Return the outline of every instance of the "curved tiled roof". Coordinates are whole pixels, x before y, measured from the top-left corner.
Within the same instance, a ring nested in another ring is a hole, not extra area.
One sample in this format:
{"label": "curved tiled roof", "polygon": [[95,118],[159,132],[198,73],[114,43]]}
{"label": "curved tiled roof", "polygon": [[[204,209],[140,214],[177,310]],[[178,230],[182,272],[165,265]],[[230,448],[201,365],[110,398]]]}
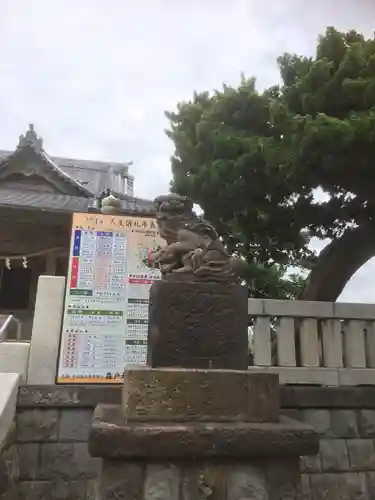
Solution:
{"label": "curved tiled roof", "polygon": [[[131,213],[155,214],[155,209],[152,201],[133,197],[133,185],[134,177],[129,174],[128,169],[131,163],[107,162],[55,157],[49,156],[43,148],[43,141],[35,132],[32,124],[24,135],[20,135],[18,147],[13,151],[0,151],[0,206],[30,208],[54,211],[77,212],[87,212],[93,205],[94,198],[98,197],[108,189],[121,201],[123,211]],[[128,194],[121,192],[117,193],[112,189],[115,184],[118,188],[117,180],[113,185],[114,174],[119,174],[127,179],[128,185]],[[41,179],[41,186],[37,180],[38,189],[35,188],[35,177]],[[44,188],[43,181],[49,185]],[[19,180],[21,174],[23,180]]]}
{"label": "curved tiled roof", "polygon": [[72,187],[77,195],[81,195],[86,198],[90,198],[94,196],[92,192],[85,187],[72,177],[67,174],[59,167],[51,159],[43,150],[37,151],[30,145],[27,145],[21,149],[17,148],[14,152],[0,160],[0,173],[3,179],[7,178],[4,170],[17,164],[17,162],[20,156],[26,154],[33,155],[37,155],[46,170],[49,174],[58,178]]}
{"label": "curved tiled roof", "polygon": [[[0,186],[0,206],[4,206],[16,208],[26,208],[39,209],[51,211],[78,212],[87,212],[93,203],[93,199],[83,197],[60,194],[10,188]],[[154,214],[155,210],[152,202],[148,200],[144,200],[132,197],[128,197],[121,200],[122,210],[129,213]]]}
{"label": "curved tiled roof", "polygon": [[73,212],[87,212],[89,206],[92,202],[89,198],[77,196],[72,196],[63,194],[49,193],[27,190],[15,189],[3,187],[0,186],[0,205],[16,207],[24,207],[53,210],[59,210]]}
{"label": "curved tiled roof", "polygon": [[61,169],[43,149],[41,153],[42,158],[51,165],[51,166],[62,179],[70,183],[76,187],[84,193],[82,194],[88,197],[92,197],[93,193],[76,180]]}

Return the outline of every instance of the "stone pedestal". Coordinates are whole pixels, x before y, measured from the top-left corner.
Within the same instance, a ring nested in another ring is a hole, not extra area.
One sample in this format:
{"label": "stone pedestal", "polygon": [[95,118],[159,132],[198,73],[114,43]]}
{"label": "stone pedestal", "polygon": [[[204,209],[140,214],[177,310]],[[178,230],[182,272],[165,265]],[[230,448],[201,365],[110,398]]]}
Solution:
{"label": "stone pedestal", "polygon": [[299,460],[301,455],[310,455],[317,452],[319,438],[311,427],[279,416],[278,377],[272,374],[253,374],[246,371],[164,369],[140,368],[126,371],[121,406],[98,406],[95,412],[89,444],[91,455],[102,458],[102,466],[98,483],[99,500],[295,500],[300,498],[300,483]]}
{"label": "stone pedestal", "polygon": [[248,303],[247,288],[239,285],[230,285],[226,284],[172,281],[157,281],[151,286],[150,297],[148,348],[148,365],[154,367],[212,368],[223,369],[248,369]]}

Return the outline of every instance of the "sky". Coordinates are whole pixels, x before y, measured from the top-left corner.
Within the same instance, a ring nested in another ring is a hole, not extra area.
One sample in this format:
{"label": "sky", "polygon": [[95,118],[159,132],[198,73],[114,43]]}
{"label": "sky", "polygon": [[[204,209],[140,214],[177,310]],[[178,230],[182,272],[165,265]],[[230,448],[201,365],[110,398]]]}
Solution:
{"label": "sky", "polygon": [[[29,123],[34,123],[37,133],[43,137],[45,150],[51,155],[98,160],[134,161],[131,172],[135,177],[136,196],[150,198],[168,191],[171,176],[169,159],[173,151],[172,144],[163,132],[168,125],[164,115],[164,110],[173,110],[178,102],[190,99],[194,90],[210,90],[221,87],[222,83],[237,85],[241,74],[256,76],[260,88],[277,83],[279,78],[275,59],[285,51],[313,55],[318,35],[331,25],[343,30],[354,28],[370,36],[374,32],[375,0],[269,0],[263,3],[259,0],[105,0],[0,0],[0,149],[15,149],[20,134],[25,132]],[[360,269],[348,284],[339,300],[350,302],[375,302],[375,259]]]}

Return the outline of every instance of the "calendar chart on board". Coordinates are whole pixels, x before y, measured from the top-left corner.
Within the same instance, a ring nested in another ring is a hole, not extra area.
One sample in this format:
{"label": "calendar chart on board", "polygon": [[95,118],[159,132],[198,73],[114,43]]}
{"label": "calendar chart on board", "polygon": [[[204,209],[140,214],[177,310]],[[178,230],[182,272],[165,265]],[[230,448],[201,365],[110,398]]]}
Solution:
{"label": "calendar chart on board", "polygon": [[100,214],[73,214],[71,245],[61,337],[60,353],[57,379],[57,383],[106,383],[121,382],[124,367],[128,364],[145,364],[147,355],[147,345],[149,290],[154,280],[160,277],[159,271],[148,266],[148,254],[162,245],[154,218],[117,216]]}

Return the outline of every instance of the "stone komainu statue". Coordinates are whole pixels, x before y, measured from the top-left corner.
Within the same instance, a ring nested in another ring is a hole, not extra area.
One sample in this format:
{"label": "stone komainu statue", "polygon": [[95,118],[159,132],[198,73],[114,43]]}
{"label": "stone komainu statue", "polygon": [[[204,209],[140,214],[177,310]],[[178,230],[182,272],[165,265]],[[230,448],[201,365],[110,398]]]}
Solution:
{"label": "stone komainu statue", "polygon": [[172,194],[157,197],[154,202],[156,209],[156,218],[159,228],[160,236],[167,241],[167,246],[151,255],[152,262],[160,268],[163,278],[168,280],[231,283],[238,283],[241,273],[242,263],[239,259],[229,256],[216,231],[209,223],[196,215],[193,211],[193,202],[186,197]]}

